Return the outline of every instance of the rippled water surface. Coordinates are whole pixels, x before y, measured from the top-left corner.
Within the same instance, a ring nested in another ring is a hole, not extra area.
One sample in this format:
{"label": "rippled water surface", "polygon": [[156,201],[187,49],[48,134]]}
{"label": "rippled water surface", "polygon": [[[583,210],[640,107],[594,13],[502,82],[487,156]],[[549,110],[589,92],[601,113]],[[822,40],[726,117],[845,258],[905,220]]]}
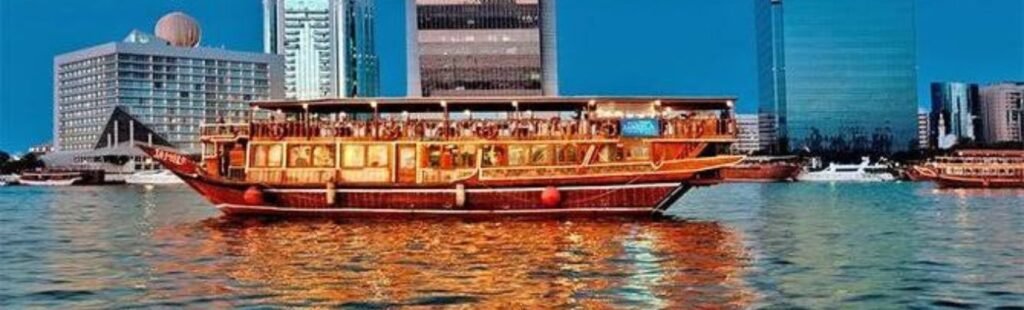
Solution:
{"label": "rippled water surface", "polygon": [[920,307],[1024,307],[1024,191],[940,191],[925,183],[841,184],[732,184],[694,190],[672,209],[673,218],[654,220],[625,219],[475,220],[443,219],[417,220],[291,220],[224,218],[186,187],[78,187],[58,189],[0,187],[0,308],[43,307],[80,308],[187,306],[198,308],[269,305],[311,307],[452,306],[466,308],[610,307],[645,308],[853,307],[866,309]]}

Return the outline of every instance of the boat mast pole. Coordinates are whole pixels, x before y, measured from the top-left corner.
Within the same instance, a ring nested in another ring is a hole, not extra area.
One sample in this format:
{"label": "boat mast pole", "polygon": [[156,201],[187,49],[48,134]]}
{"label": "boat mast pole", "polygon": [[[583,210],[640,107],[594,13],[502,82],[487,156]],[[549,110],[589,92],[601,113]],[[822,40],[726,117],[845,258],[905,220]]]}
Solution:
{"label": "boat mast pole", "polygon": [[442,130],[443,136],[446,140],[449,136],[449,115],[448,106],[446,101],[441,101],[440,103],[443,109],[443,126]]}
{"label": "boat mast pole", "polygon": [[373,110],[372,120],[373,122],[374,127],[373,132],[374,138],[379,138],[380,127],[379,124],[379,112],[378,105],[377,101],[372,101],[371,100],[370,105]]}
{"label": "boat mast pole", "polygon": [[302,103],[303,113],[301,117],[302,129],[304,136],[305,134],[308,139],[309,133],[309,107],[308,103]]}

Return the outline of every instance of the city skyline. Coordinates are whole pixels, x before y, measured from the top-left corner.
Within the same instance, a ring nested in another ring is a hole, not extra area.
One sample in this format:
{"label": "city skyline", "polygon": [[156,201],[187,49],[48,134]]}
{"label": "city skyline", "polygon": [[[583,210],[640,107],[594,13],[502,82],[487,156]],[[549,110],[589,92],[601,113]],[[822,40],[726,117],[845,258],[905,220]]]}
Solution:
{"label": "city skyline", "polygon": [[[740,112],[752,112],[758,103],[756,90],[753,3],[746,1],[724,3],[674,2],[652,2],[645,6],[635,6],[613,1],[596,1],[587,7],[564,2],[559,4],[560,92],[565,95],[636,94],[738,95]],[[157,17],[177,9],[197,17],[205,32],[203,45],[245,51],[262,51],[262,8],[259,1],[230,1],[202,4],[197,1],[165,1],[148,3],[143,7],[126,8],[112,0],[62,5],[44,14],[19,14],[32,6],[29,2],[7,1],[0,5],[2,28],[0,98],[0,149],[15,152],[50,139],[51,86],[49,65],[55,55],[104,42],[117,40],[133,28],[144,28]],[[1024,80],[1024,38],[1024,27],[1013,27],[1023,20],[1024,3],[1017,1],[993,1],[982,4],[944,0],[918,5],[918,106],[929,106],[927,90],[929,82],[951,80],[985,84],[1008,80]],[[387,1],[378,6],[377,50],[380,55],[382,94],[388,96],[404,96],[404,13],[401,1]],[[706,26],[711,20],[722,25],[710,31]],[[628,22],[602,23],[619,16]],[[28,121],[19,115],[45,116]],[[945,23],[947,18],[973,22]],[[635,31],[654,29],[662,31]]]}

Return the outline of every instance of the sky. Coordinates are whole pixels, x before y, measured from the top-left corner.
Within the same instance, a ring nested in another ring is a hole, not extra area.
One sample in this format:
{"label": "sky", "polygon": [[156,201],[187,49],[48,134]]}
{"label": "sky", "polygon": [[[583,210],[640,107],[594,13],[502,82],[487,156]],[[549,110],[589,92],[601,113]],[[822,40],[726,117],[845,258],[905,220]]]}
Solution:
{"label": "sky", "polygon": [[[753,11],[753,0],[563,0],[558,3],[559,82],[561,95],[709,95],[738,96],[738,112],[755,112],[757,99]],[[202,27],[202,45],[259,53],[262,49],[262,0],[0,0],[0,150],[16,153],[51,139],[52,117],[52,64],[54,55],[122,39],[134,28],[151,33],[157,18],[177,9],[195,17]],[[917,0],[919,105],[928,106],[928,83],[935,81],[962,81],[982,83],[1024,79],[1024,0]],[[404,0],[378,0],[376,47],[381,65],[382,93],[386,96],[402,96],[405,92]]]}

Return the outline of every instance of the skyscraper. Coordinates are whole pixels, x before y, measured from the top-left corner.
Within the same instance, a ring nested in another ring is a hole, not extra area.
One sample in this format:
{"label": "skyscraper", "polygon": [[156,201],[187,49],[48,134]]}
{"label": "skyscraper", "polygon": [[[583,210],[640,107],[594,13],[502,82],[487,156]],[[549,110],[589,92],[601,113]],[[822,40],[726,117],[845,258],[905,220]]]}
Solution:
{"label": "skyscraper", "polygon": [[1024,82],[1008,82],[982,87],[980,91],[981,103],[980,113],[982,118],[984,143],[1013,142],[1024,142]]}
{"label": "skyscraper", "polygon": [[[758,33],[782,33],[781,37],[766,40],[762,34],[758,42],[772,42],[775,60],[759,62],[762,80],[776,73],[781,76],[767,79],[774,85],[762,85],[762,97],[765,89],[775,89],[773,102],[762,99],[762,104],[775,108],[791,149],[805,148],[819,151],[890,152],[909,148],[916,139],[916,51],[915,0],[758,0],[760,28],[770,23],[774,28],[771,32],[760,29]],[[766,52],[762,46],[759,56],[764,59]]]}
{"label": "skyscraper", "polygon": [[267,53],[284,55],[286,96],[295,99],[311,99],[327,97],[370,97],[379,95],[379,70],[374,45],[374,28],[375,8],[373,0],[264,0],[264,48]]}
{"label": "skyscraper", "polygon": [[942,148],[948,148],[960,140],[976,140],[978,107],[978,86],[974,84],[954,83],[931,83],[931,90],[932,103],[929,123],[933,125],[929,129],[928,140],[930,145]]}
{"label": "skyscraper", "polygon": [[[170,143],[188,152],[199,152],[199,124],[218,120],[237,121],[247,120],[250,114],[249,101],[283,98],[283,66],[281,57],[277,55],[241,52],[196,46],[201,38],[198,23],[183,13],[171,13],[160,19],[156,28],[156,36],[136,30],[131,32],[122,42],[112,42],[59,55],[54,58],[54,111],[53,142],[56,151],[75,151],[90,150],[111,138],[102,136],[106,125],[116,110],[124,111]],[[118,126],[121,131],[130,124],[122,122]],[[112,143],[122,142],[126,139],[113,139]]]}
{"label": "skyscraper", "polygon": [[555,0],[406,0],[407,34],[408,96],[419,96],[558,95],[555,29]]}

